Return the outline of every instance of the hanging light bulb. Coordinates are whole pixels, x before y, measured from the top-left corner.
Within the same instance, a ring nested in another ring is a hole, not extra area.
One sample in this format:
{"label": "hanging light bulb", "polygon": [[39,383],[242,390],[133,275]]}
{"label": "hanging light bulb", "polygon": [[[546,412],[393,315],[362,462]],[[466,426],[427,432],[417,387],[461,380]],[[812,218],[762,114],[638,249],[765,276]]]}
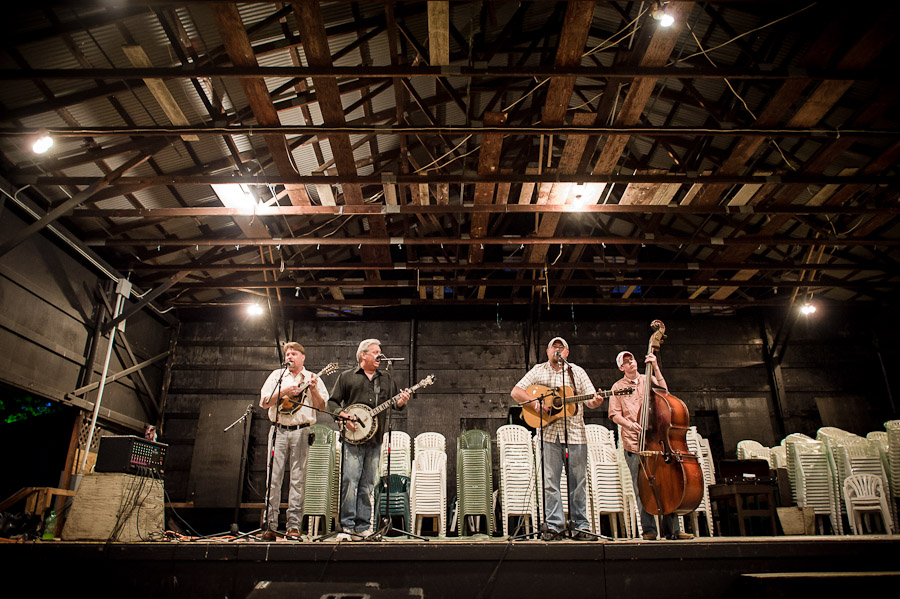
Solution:
{"label": "hanging light bulb", "polygon": [[807,303],[802,305],[800,309],[801,314],[807,316],[814,313],[816,311],[816,307],[811,303]]}
{"label": "hanging light bulb", "polygon": [[651,14],[652,17],[659,22],[660,27],[667,28],[674,24],[674,17],[667,12],[667,2],[657,2],[655,7]]}
{"label": "hanging light bulb", "polygon": [[253,303],[247,306],[247,314],[250,316],[258,316],[262,315],[264,311],[261,305],[256,303]]}
{"label": "hanging light bulb", "polygon": [[33,152],[37,154],[44,154],[53,146],[54,140],[45,129],[38,132],[37,137],[32,146]]}

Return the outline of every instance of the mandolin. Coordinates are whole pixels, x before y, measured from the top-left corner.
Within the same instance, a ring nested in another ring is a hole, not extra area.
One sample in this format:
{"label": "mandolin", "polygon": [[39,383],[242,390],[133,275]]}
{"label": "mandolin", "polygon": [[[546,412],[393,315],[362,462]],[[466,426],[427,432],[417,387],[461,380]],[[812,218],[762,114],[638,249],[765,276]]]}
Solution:
{"label": "mandolin", "polygon": [[[286,415],[292,415],[302,408],[307,395],[306,391],[309,385],[308,380],[300,386],[300,394],[296,397],[285,397],[281,398],[278,407],[279,413]],[[315,375],[318,378],[322,376],[330,374],[338,370],[339,366],[338,362],[331,362]]]}
{"label": "mandolin", "polygon": [[[534,400],[529,402],[521,404],[522,410],[522,416],[526,423],[533,428],[540,428],[548,425],[560,418],[574,415],[577,404],[593,399],[594,393],[575,395],[571,387],[549,387],[541,385],[531,385],[525,390]],[[627,395],[633,392],[633,388],[624,388],[616,391],[604,391],[598,390],[597,394],[604,399],[614,395]],[[539,397],[552,405],[549,413],[542,412]],[[565,395],[565,409],[563,409],[563,395]]]}

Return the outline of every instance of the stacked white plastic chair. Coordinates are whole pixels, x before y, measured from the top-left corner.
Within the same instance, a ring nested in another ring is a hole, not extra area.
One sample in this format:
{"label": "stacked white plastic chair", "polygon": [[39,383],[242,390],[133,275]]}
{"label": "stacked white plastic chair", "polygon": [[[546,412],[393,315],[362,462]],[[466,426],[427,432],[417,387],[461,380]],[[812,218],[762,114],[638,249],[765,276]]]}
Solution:
{"label": "stacked white plastic chair", "polygon": [[[411,513],[414,534],[421,535],[422,520],[425,516],[438,518],[438,534],[446,537],[447,523],[447,491],[446,438],[439,432],[425,432],[417,435],[413,441],[414,457],[412,465],[411,494]],[[443,454],[443,458],[437,457],[435,453]]]}
{"label": "stacked white plastic chair", "polygon": [[[543,507],[544,495],[542,488],[543,472],[542,468],[541,443],[541,436],[538,434],[533,437],[532,441],[534,449],[534,455],[537,481],[539,481],[537,487],[537,493],[538,509],[542,517],[542,521],[547,517]],[[564,519],[568,521],[568,494],[567,473],[563,471],[560,478],[560,492]]]}
{"label": "stacked white plastic chair", "polygon": [[743,440],[737,443],[737,459],[743,460],[750,459],[765,459],[770,465],[772,468],[771,455],[771,450],[755,440]]}
{"label": "stacked white plastic chair", "polygon": [[789,470],[794,474],[790,476],[792,489],[797,505],[801,507],[812,507],[816,516],[828,516],[833,530],[839,534],[842,529],[831,467],[828,460],[827,450],[823,442],[813,440],[806,436],[794,434],[787,437],[786,442]]}
{"label": "stacked white plastic chair", "polygon": [[770,461],[771,468],[787,468],[787,464],[786,449],[784,445],[780,445],[769,449]]}
{"label": "stacked white plastic chair", "polygon": [[837,454],[837,447],[842,444],[854,444],[865,443],[864,439],[852,433],[836,427],[821,427],[817,432],[816,439],[825,444],[829,466],[832,472],[832,477],[836,505],[837,533],[843,535],[843,519],[841,514],[845,513],[842,488],[844,479],[850,474],[849,470],[841,471]]}
{"label": "stacked white plastic chair", "polygon": [[503,425],[497,431],[497,440],[499,453],[500,487],[500,498],[503,536],[509,536],[509,517],[514,516],[526,517],[526,532],[530,532],[537,527],[537,496],[538,484],[531,435],[527,428],[517,425]]}
{"label": "stacked white plastic chair", "polygon": [[900,498],[900,420],[892,420],[885,422],[885,427],[888,437],[888,448],[889,468],[890,489],[892,498]]}
{"label": "stacked white plastic chair", "polygon": [[416,456],[420,451],[429,450],[438,450],[446,453],[446,439],[441,433],[435,432],[423,432],[416,436],[414,440],[414,449]]}
{"label": "stacked white plastic chair", "polygon": [[[390,435],[391,439],[390,452],[390,475],[411,476],[411,450],[410,437],[408,433],[401,431],[392,431]],[[387,476],[388,442],[388,434],[385,434],[382,442],[380,459],[379,476]]]}
{"label": "stacked white plastic chair", "polygon": [[[844,497],[843,489],[845,480],[853,475],[866,474],[878,477],[881,481],[880,487],[889,495],[889,481],[881,459],[877,442],[873,442],[861,437],[854,437],[837,441],[836,446],[833,450],[837,466],[840,485],[842,504]],[[897,522],[897,511],[892,504],[889,509],[892,518],[884,520],[888,522]],[[851,515],[849,506],[845,504],[844,507],[849,519]],[[896,533],[896,529],[887,528]]]}
{"label": "stacked white plastic chair", "polygon": [[438,534],[442,537],[446,536],[447,523],[446,518],[446,498],[447,457],[445,452],[437,449],[426,449],[417,451],[413,463],[410,506],[414,533],[421,536],[422,521],[423,517],[435,517],[438,521]]}
{"label": "stacked white plastic chair", "polygon": [[844,481],[843,488],[843,494],[847,507],[848,518],[853,534],[863,534],[863,515],[869,512],[878,512],[883,520],[884,530],[891,531],[893,522],[888,505],[887,497],[888,491],[885,487],[883,478],[870,474],[853,474]]}
{"label": "stacked white plastic chair", "polygon": [[600,425],[591,424],[586,426],[586,435],[588,443],[587,481],[588,485],[588,501],[589,515],[593,529],[596,534],[601,534],[601,518],[605,515],[609,516],[611,531],[614,537],[618,537],[619,523],[621,519],[626,537],[632,536],[631,526],[632,520],[626,513],[626,506],[623,494],[623,482],[620,475],[619,458],[615,443],[615,438],[612,431]]}
{"label": "stacked white plastic chair", "polygon": [[[886,431],[874,431],[867,433],[866,438],[877,450],[882,462],[884,470],[890,482],[891,477],[890,473],[889,450],[888,435]],[[890,488],[888,488],[888,492],[890,495]]]}
{"label": "stacked white plastic chair", "polygon": [[713,536],[713,520],[709,495],[709,486],[715,483],[715,474],[712,468],[712,462],[707,441],[705,451],[702,437],[695,426],[691,426],[686,435],[686,443],[689,451],[697,456],[703,476],[703,496],[699,505],[690,515],[692,522],[694,535],[699,536],[698,512],[703,512],[706,519],[709,536]]}

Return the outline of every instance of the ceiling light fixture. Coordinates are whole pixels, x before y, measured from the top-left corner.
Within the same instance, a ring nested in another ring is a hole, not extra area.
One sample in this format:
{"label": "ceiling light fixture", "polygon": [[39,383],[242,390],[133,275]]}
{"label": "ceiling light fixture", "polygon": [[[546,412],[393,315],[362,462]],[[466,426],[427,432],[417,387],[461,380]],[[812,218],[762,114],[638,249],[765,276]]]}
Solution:
{"label": "ceiling light fixture", "polygon": [[261,305],[256,303],[248,304],[247,310],[247,314],[252,317],[258,316],[262,315],[264,311]]}
{"label": "ceiling light fixture", "polygon": [[43,130],[38,132],[36,139],[33,144],[32,147],[33,152],[37,154],[44,154],[54,145],[54,141],[47,131]]}
{"label": "ceiling light fixture", "polygon": [[251,215],[256,213],[257,206],[257,201],[250,192],[248,187],[243,184],[212,184],[211,186],[218,197],[224,206],[238,210],[243,214]]}
{"label": "ceiling light fixture", "polygon": [[806,303],[801,306],[800,309],[801,314],[807,316],[812,314],[816,311],[816,307],[810,303]]}
{"label": "ceiling light fixture", "polygon": [[668,28],[674,24],[674,17],[666,11],[668,2],[657,2],[651,14],[652,18],[659,21],[659,27]]}

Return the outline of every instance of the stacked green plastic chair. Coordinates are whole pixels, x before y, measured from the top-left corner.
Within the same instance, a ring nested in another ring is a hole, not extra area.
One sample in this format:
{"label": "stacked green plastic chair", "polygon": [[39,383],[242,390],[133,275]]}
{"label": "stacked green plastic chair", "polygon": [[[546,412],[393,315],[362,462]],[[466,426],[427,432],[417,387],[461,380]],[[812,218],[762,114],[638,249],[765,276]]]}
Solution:
{"label": "stacked green plastic chair", "polygon": [[493,537],[494,531],[492,500],[493,487],[492,477],[491,442],[488,433],[477,429],[462,432],[457,440],[457,480],[459,536],[470,536],[472,532],[469,528],[468,516],[482,516],[486,518],[488,535]]}
{"label": "stacked green plastic chair", "polygon": [[[336,502],[339,488],[340,458],[340,451],[336,432],[325,425],[312,425],[310,428],[316,439],[309,449],[304,489],[304,503],[301,515],[301,530],[307,518],[321,517],[325,523],[325,532],[331,532],[334,520],[337,518],[338,506]],[[310,534],[315,534],[314,527],[310,524],[307,529]]]}
{"label": "stacked green plastic chair", "polygon": [[404,518],[403,528],[407,530],[411,529],[410,489],[411,485],[410,477],[397,474],[390,474],[390,496],[388,502],[388,476],[382,476],[376,486],[375,495],[376,512],[381,516],[387,516],[389,508],[391,517],[400,516]]}

